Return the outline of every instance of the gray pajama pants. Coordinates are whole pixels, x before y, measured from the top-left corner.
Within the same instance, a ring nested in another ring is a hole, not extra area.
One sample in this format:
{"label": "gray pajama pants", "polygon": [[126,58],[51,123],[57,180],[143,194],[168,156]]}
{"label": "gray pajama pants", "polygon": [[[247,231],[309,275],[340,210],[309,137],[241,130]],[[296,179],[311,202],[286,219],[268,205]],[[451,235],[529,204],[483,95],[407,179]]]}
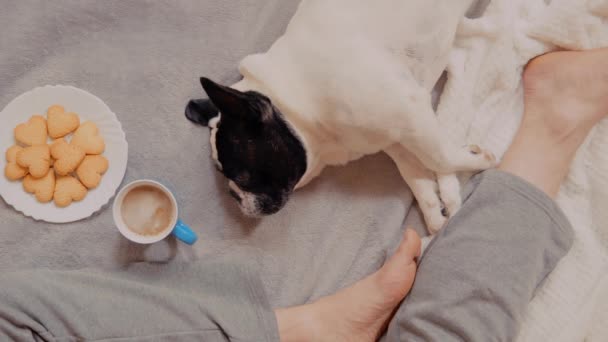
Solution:
{"label": "gray pajama pants", "polygon": [[[0,282],[0,341],[278,341],[276,321],[256,271],[248,262],[225,255],[185,264],[137,264],[120,271],[81,270],[77,271],[26,271],[2,275]],[[498,171],[487,171],[473,178],[465,192],[465,203],[460,211],[431,243],[422,258],[414,287],[389,325],[386,341],[510,341],[515,338],[520,320],[534,292],[569,249],[572,239],[572,231],[564,215],[546,195],[522,180]]]}

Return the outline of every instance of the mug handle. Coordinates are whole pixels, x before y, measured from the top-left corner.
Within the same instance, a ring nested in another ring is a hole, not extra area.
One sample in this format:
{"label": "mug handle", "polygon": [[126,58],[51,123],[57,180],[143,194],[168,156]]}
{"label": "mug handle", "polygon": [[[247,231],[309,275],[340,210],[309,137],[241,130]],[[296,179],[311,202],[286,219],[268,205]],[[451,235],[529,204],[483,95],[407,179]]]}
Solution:
{"label": "mug handle", "polygon": [[189,245],[193,245],[198,239],[197,234],[188,226],[179,218],[172,232],[173,235],[178,239]]}

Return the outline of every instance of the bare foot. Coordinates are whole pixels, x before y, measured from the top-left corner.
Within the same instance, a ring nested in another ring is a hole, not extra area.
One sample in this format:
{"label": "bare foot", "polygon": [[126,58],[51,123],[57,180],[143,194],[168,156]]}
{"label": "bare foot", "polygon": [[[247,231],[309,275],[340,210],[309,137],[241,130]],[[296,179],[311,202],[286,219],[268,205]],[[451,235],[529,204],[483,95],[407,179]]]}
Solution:
{"label": "bare foot", "polygon": [[563,138],[589,129],[608,113],[608,48],[581,52],[570,51],[556,52],[541,56],[531,61],[525,71],[524,76],[526,116],[530,119],[541,119],[552,132]]}
{"label": "bare foot", "polygon": [[552,53],[538,57],[530,62],[524,73],[524,89],[525,113],[520,129],[511,147],[504,157],[500,169],[513,173],[531,182],[553,197],[557,195],[561,183],[565,177],[576,152],[593,126],[608,114],[608,49],[598,49],[589,51],[577,52],[568,51]]}
{"label": "bare foot", "polygon": [[333,295],[325,297],[311,304],[285,309],[279,309],[275,311],[279,328],[280,337],[282,342],[301,341],[362,342],[376,341],[385,329],[397,306],[409,292],[413,284],[416,270],[416,259],[420,254],[420,240],[415,231],[408,229],[396,253],[375,273],[349,287],[344,289]]}

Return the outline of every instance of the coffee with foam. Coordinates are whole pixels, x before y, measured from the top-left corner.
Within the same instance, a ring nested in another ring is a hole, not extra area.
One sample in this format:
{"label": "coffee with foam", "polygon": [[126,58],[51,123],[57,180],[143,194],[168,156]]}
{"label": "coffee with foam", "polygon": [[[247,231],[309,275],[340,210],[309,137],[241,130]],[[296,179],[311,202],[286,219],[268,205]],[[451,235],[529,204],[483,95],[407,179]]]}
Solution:
{"label": "coffee with foam", "polygon": [[126,194],[122,202],[121,211],[121,215],[124,222],[128,229],[137,234],[145,236],[151,236],[159,234],[166,230],[172,222],[175,209],[171,200],[163,191],[155,187],[147,185],[143,185],[132,189]]}

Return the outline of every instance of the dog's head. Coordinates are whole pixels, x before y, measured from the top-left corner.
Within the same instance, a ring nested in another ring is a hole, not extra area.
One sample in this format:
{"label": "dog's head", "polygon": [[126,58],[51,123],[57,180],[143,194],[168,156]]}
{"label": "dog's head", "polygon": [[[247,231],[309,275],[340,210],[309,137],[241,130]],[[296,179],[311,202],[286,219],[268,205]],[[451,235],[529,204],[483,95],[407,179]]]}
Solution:
{"label": "dog's head", "polygon": [[216,83],[206,78],[201,78],[201,83],[209,99],[190,100],[186,108],[186,117],[193,122],[207,126],[211,129],[210,141],[212,150],[212,156],[218,168],[229,181],[229,192],[238,202],[241,209],[246,215],[257,217],[276,213],[284,206],[297,183],[306,171],[306,152],[301,141],[290,127],[279,110],[272,103],[269,98],[255,91],[242,92]]}

